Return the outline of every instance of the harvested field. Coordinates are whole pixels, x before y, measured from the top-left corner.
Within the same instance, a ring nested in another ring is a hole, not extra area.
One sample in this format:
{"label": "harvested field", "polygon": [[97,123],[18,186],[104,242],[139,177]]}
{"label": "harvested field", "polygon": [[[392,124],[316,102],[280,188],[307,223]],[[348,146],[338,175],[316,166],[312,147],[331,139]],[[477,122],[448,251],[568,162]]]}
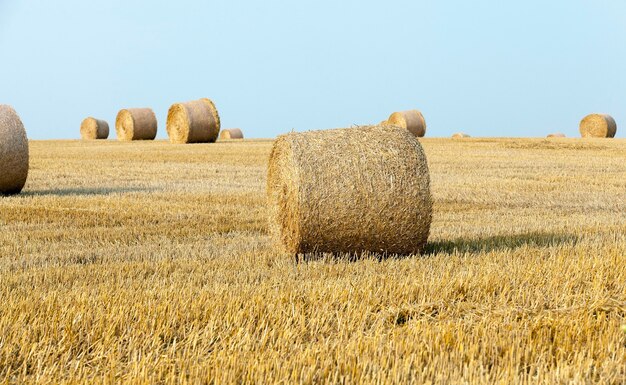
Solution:
{"label": "harvested field", "polygon": [[31,167],[27,183],[21,195],[0,198],[0,383],[340,383],[348,378],[355,383],[626,383],[626,375],[626,243],[626,139],[448,139],[420,138],[428,160],[434,206],[430,237],[424,255],[379,260],[379,255],[362,255],[357,259],[325,257],[299,264],[276,253],[269,237],[265,185],[272,141],[252,140],[175,147],[164,141],[117,142],[67,141],[31,141]]}

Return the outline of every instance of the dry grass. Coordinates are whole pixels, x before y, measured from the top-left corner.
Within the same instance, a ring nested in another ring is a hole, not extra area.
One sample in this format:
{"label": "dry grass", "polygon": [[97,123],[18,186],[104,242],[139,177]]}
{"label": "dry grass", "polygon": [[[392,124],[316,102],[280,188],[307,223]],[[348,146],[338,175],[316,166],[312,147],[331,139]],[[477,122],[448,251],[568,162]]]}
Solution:
{"label": "dry grass", "polygon": [[272,383],[315,382],[352,383],[626,383],[626,287],[626,140],[494,140],[470,139],[421,139],[429,161],[435,206],[430,242],[425,255],[379,261],[376,255],[354,260],[328,258],[298,265],[277,255],[271,247],[266,227],[265,176],[271,141],[228,142],[186,147],[159,142],[32,142],[31,174],[22,195],[0,198],[0,383]]}

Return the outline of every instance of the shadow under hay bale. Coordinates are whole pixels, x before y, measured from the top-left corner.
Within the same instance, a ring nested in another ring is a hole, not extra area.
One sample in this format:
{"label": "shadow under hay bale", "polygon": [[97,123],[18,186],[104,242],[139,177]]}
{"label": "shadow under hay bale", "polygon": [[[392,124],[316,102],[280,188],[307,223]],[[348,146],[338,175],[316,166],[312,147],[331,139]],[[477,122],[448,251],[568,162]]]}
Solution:
{"label": "shadow under hay bale", "polygon": [[11,195],[20,193],[25,185],[28,176],[29,166],[29,147],[27,135],[23,124],[17,113],[11,106],[5,105],[0,105],[0,195]]}
{"label": "shadow under hay bale", "polygon": [[132,108],[130,109],[123,109],[119,111],[116,120],[116,131],[118,140],[123,141],[146,140],[154,140],[157,134],[157,119],[152,109],[148,108]]}
{"label": "shadow under hay bale", "polygon": [[109,125],[106,121],[98,119],[92,117],[88,117],[82,121],[80,129],[81,139],[86,140],[90,140],[107,139],[109,135]]}
{"label": "shadow under hay bale", "polygon": [[270,209],[270,229],[278,246],[290,255],[314,253],[352,254],[366,251],[385,254],[417,254],[421,252],[428,237],[432,215],[429,171],[424,152],[419,142],[409,131],[392,126],[365,127],[293,133],[280,136],[274,144],[269,163],[267,192]]}
{"label": "shadow under hay bale", "polygon": [[429,242],[425,249],[425,254],[438,254],[442,253],[449,254],[457,253],[462,254],[477,254],[505,250],[512,250],[527,246],[538,247],[547,247],[578,242],[578,236],[572,234],[568,234],[537,232],[530,232],[521,234],[507,235],[501,235],[489,237],[465,238],[459,238],[454,240]]}
{"label": "shadow under hay bale", "polygon": [[39,190],[31,190],[22,194],[25,196],[88,196],[92,195],[103,196],[115,194],[121,194],[139,192],[153,192],[158,190],[156,188],[140,187],[110,187],[106,188],[63,188]]}
{"label": "shadow under hay bale", "polygon": [[171,106],[168,112],[166,127],[167,132],[171,143],[179,144],[196,143],[212,143],[217,140],[220,130],[220,121],[219,114],[213,102],[207,98],[181,103],[176,103]]}
{"label": "shadow under hay bale", "polygon": [[615,120],[609,114],[590,114],[581,120],[579,130],[582,137],[611,138],[615,138],[617,127]]}

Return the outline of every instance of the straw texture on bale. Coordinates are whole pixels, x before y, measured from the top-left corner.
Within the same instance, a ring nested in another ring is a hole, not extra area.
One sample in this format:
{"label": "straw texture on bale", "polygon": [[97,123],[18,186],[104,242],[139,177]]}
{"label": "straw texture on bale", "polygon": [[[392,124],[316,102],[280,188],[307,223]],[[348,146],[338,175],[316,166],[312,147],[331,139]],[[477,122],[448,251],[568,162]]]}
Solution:
{"label": "straw texture on bale", "polygon": [[25,129],[21,120],[13,108],[7,105],[0,105],[0,194],[5,195],[18,194],[23,188],[27,179],[29,167],[29,152],[28,141]]}
{"label": "straw texture on bale", "polygon": [[547,135],[548,138],[565,138],[566,136],[562,133],[552,133]]}
{"label": "straw texture on bale", "polygon": [[86,140],[107,139],[109,135],[109,126],[107,122],[103,120],[92,118],[94,117],[88,117],[82,121],[80,129],[81,137],[82,139]]}
{"label": "straw texture on bale", "polygon": [[452,138],[469,138],[470,136],[470,135],[460,132],[458,133],[456,133],[452,135]]}
{"label": "straw texture on bale", "polygon": [[270,228],[275,240],[290,255],[315,252],[356,253],[365,251],[398,254],[421,253],[428,238],[432,216],[432,203],[429,172],[424,152],[416,137],[406,130],[393,126],[372,126],[347,129],[340,129],[286,134],[277,138],[272,150],[269,163],[267,192],[270,210]]}
{"label": "straw texture on bale", "polygon": [[615,120],[609,114],[590,114],[581,120],[579,128],[581,136],[584,137],[612,138],[615,137],[617,128]]}
{"label": "straw texture on bale", "polygon": [[243,139],[243,135],[242,131],[238,128],[233,128],[231,129],[225,129],[221,131],[220,136],[221,139]]}
{"label": "straw texture on bale", "polygon": [[204,98],[203,99],[181,103],[176,103],[171,106],[168,112],[166,127],[169,138],[171,142],[180,144],[187,143],[203,143],[214,142],[217,140],[220,129],[220,121],[218,112],[213,102],[210,99]]}
{"label": "straw texture on bale", "polygon": [[395,112],[391,114],[387,122],[391,125],[395,125],[407,129],[417,137],[421,137],[425,136],[426,130],[426,123],[424,118],[421,112],[417,110],[409,110],[407,111]]}
{"label": "straw texture on bale", "polygon": [[156,117],[152,109],[148,108],[133,108],[131,109],[123,109],[119,111],[116,120],[116,131],[118,140],[122,141],[143,140],[152,140],[156,137],[157,131],[157,122]]}

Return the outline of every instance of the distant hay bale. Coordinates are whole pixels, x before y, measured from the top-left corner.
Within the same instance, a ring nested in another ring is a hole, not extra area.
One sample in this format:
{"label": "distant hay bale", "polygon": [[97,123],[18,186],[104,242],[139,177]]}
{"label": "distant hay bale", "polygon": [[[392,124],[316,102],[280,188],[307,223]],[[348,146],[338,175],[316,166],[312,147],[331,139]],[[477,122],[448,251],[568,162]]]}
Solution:
{"label": "distant hay bale", "polygon": [[176,103],[171,106],[168,112],[166,127],[169,138],[172,143],[184,144],[185,143],[202,143],[215,142],[218,137],[220,129],[220,121],[218,112],[213,102],[210,99],[205,98],[197,100],[181,103]]}
{"label": "distant hay bale", "polygon": [[614,138],[615,136],[617,128],[615,120],[609,114],[590,114],[581,120],[579,128],[582,137]]}
{"label": "distant hay bale", "polygon": [[118,140],[122,141],[145,140],[152,140],[156,137],[157,131],[157,119],[152,109],[148,108],[133,108],[129,109],[124,109],[120,110],[116,118],[116,131]]}
{"label": "distant hay bale", "polygon": [[566,137],[565,134],[561,133],[552,133],[547,135],[547,138],[564,138]]}
{"label": "distant hay bale", "polygon": [[293,255],[312,252],[353,253],[365,251],[399,254],[421,253],[428,238],[432,216],[432,203],[428,165],[421,144],[409,131],[393,126],[370,126],[364,127],[294,133],[279,136],[274,144],[269,163],[267,191],[270,210],[270,229],[275,238],[285,251]]}
{"label": "distant hay bale", "polygon": [[107,122],[103,120],[92,118],[94,117],[88,117],[82,121],[80,129],[81,139],[86,140],[107,139],[109,135],[109,126]]}
{"label": "distant hay bale", "polygon": [[452,136],[452,138],[469,138],[470,136],[470,135],[460,132],[456,133],[455,132]]}
{"label": "distant hay bale", "polygon": [[238,128],[233,128],[231,129],[225,129],[221,131],[220,136],[221,139],[243,139],[243,135],[242,131]]}
{"label": "distant hay bale", "polygon": [[421,112],[417,110],[409,110],[407,111],[395,112],[391,114],[388,120],[388,124],[399,126],[403,128],[407,129],[417,137],[421,137],[425,136],[426,130],[426,123],[424,118]]}
{"label": "distant hay bale", "polygon": [[28,141],[25,129],[21,120],[13,108],[7,105],[0,105],[0,195],[10,195],[19,193],[23,188],[27,179],[29,167],[29,150]]}

